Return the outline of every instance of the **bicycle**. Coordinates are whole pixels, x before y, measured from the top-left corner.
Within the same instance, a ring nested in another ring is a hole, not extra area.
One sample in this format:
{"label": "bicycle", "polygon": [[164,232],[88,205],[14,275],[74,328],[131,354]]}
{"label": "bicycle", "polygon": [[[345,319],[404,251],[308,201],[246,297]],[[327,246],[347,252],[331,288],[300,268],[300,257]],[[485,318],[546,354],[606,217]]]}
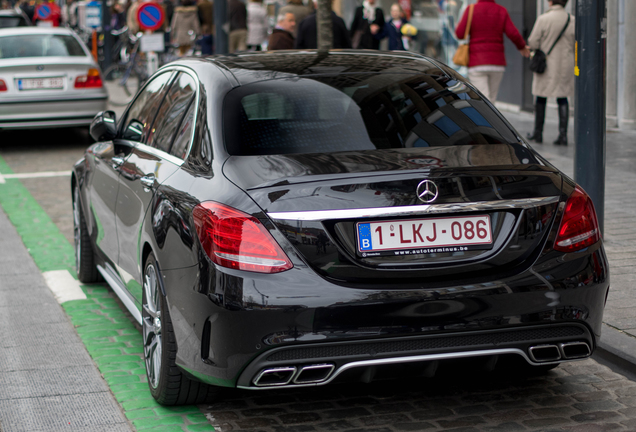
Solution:
{"label": "bicycle", "polygon": [[[143,34],[140,32],[135,35],[127,34],[128,44],[119,45],[119,49],[114,50],[114,56],[118,56],[117,60],[108,68],[103,73],[104,80],[109,84],[109,99],[112,104],[118,106],[125,106],[130,102],[139,89],[148,78],[145,57],[141,55],[139,50],[141,38]],[[126,30],[110,32],[115,36],[120,36],[124,34]]]}

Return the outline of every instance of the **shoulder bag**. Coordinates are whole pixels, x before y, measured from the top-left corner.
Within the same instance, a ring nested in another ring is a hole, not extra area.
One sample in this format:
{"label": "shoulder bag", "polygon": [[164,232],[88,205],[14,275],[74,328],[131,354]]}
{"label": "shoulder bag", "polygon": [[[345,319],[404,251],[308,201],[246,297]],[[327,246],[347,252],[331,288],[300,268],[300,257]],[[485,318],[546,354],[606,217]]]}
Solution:
{"label": "shoulder bag", "polygon": [[464,37],[467,41],[466,43],[459,45],[453,58],[453,63],[459,66],[469,66],[469,42],[470,32],[474,9],[474,4],[469,7],[469,13],[467,25]]}
{"label": "shoulder bag", "polygon": [[530,70],[538,74],[543,74],[547,67],[547,55],[551,55],[550,54],[560,39],[563,35],[569,25],[570,21],[570,14],[568,14],[568,18],[565,26],[547,54],[540,49],[535,50],[535,51],[529,66]]}

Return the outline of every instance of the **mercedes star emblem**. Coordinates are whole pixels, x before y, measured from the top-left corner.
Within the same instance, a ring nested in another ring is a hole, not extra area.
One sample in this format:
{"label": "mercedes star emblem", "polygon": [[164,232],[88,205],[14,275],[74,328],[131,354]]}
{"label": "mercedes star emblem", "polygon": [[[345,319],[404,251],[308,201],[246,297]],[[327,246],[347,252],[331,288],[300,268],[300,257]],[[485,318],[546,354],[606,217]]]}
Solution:
{"label": "mercedes star emblem", "polygon": [[426,203],[430,203],[436,200],[438,196],[439,192],[438,193],[438,188],[434,182],[429,180],[424,180],[418,184],[416,191],[418,197],[422,202]]}
{"label": "mercedes star emblem", "polygon": [[45,70],[44,69],[44,65],[38,65],[37,67],[36,65],[36,70],[39,71]]}

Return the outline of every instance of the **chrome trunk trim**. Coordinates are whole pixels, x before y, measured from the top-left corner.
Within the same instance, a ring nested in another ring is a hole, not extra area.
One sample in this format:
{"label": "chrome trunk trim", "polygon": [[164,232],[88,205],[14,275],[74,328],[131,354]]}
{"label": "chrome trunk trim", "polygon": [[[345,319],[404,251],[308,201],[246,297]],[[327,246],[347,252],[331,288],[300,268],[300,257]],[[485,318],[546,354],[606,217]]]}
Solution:
{"label": "chrome trunk trim", "polygon": [[559,202],[560,197],[546,197],[522,199],[475,202],[444,204],[439,204],[393,207],[349,209],[320,210],[288,212],[271,212],[267,214],[271,219],[281,220],[310,221],[319,221],[337,219],[355,219],[373,217],[388,217],[448,213],[501,210],[512,209],[522,209],[551,204]]}

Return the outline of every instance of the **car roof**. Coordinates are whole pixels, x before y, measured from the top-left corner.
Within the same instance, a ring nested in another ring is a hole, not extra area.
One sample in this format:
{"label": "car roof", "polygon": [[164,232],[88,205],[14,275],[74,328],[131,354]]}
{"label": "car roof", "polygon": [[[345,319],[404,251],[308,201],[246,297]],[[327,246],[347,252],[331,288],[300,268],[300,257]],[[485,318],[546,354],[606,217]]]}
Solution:
{"label": "car roof", "polygon": [[4,28],[0,29],[0,36],[30,35],[41,34],[68,35],[74,35],[73,31],[69,29],[61,27],[42,27],[30,26],[28,27],[20,27]]}
{"label": "car roof", "polygon": [[251,83],[275,79],[315,75],[352,74],[375,73],[410,74],[414,73],[448,77],[454,74],[446,67],[432,59],[418,54],[407,52],[383,52],[368,50],[332,50],[328,52],[320,52],[316,50],[304,50],[300,51],[279,51],[244,53],[230,55],[205,57],[202,61],[212,62],[231,73],[241,86]]}

